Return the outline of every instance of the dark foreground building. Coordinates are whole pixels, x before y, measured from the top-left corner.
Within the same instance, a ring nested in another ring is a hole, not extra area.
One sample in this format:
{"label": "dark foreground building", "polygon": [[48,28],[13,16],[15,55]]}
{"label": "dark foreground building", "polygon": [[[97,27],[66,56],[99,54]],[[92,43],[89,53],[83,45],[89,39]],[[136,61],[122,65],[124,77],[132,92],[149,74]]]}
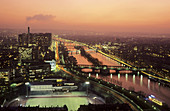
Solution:
{"label": "dark foreground building", "polygon": [[[132,111],[132,110],[128,104],[124,103],[122,104],[95,104],[83,105],[82,104],[78,110],[79,111]],[[38,107],[40,106],[32,107],[19,107],[21,106],[17,107],[0,107],[0,111],[68,111],[68,109],[66,105],[62,106],[64,107]]]}
{"label": "dark foreground building", "polygon": [[49,108],[43,107],[38,107],[40,106],[32,107],[0,107],[0,111],[68,111],[68,109],[66,105],[62,106],[64,107],[47,107]]}
{"label": "dark foreground building", "polygon": [[122,103],[124,104],[95,104],[83,105],[82,104],[78,110],[79,111],[132,111],[132,110],[128,104]]}

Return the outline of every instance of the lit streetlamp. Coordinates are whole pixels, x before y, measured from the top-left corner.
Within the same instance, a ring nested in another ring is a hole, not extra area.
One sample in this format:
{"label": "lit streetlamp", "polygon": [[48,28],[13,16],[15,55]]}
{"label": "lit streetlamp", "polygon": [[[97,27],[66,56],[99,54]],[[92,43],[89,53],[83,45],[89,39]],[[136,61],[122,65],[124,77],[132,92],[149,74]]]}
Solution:
{"label": "lit streetlamp", "polygon": [[85,82],[86,86],[87,84],[86,91],[88,97],[88,86],[90,83],[91,82],[87,81]]}
{"label": "lit streetlamp", "polygon": [[28,82],[25,83],[26,87],[26,97],[28,97],[28,86],[31,84]]}

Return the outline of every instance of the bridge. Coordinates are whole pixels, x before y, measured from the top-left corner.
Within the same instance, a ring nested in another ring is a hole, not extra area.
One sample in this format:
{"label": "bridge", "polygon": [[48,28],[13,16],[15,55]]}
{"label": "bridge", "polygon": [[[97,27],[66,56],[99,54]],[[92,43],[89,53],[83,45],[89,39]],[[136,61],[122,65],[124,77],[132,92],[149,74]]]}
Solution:
{"label": "bridge", "polygon": [[144,68],[137,68],[139,69],[135,68],[128,67],[122,66],[116,66],[102,65],[99,66],[91,65],[80,64],[76,66],[73,65],[73,67],[72,65],[73,69],[86,73],[88,73],[86,72],[84,72],[83,69],[89,69],[93,70],[88,72],[89,73],[99,73],[104,75],[109,74],[110,74],[110,70],[115,70],[117,74],[118,73],[120,72],[118,71],[132,71],[134,73],[141,71],[143,71],[146,69]]}
{"label": "bridge", "polygon": [[[75,49],[77,50],[68,50],[68,53],[72,55],[75,54],[80,54],[81,52],[82,51]],[[93,50],[95,49],[87,49],[84,51],[92,53],[97,51]]]}

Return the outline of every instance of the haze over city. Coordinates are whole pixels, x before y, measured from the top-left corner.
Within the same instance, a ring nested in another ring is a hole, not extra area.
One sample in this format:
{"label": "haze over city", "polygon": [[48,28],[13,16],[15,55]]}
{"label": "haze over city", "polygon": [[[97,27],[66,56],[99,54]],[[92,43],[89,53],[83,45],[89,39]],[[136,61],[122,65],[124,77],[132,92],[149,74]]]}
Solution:
{"label": "haze over city", "polygon": [[25,29],[28,25],[34,29],[42,29],[65,30],[72,30],[77,31],[82,30],[104,32],[137,32],[166,33],[170,33],[170,14],[169,16],[170,8],[170,0],[149,0],[145,1],[141,0],[49,0],[28,0],[1,0],[0,3],[1,10],[0,11],[1,18],[0,23],[0,28],[4,29],[5,28]]}

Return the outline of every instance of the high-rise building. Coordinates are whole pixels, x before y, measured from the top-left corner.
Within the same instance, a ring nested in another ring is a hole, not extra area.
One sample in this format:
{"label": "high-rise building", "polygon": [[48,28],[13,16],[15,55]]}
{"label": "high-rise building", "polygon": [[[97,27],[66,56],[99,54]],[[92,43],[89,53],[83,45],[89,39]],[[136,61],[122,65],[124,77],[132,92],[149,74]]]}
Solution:
{"label": "high-rise building", "polygon": [[28,33],[25,33],[19,34],[18,38],[19,46],[27,47],[34,46],[43,46],[50,47],[52,42],[52,34],[50,33],[30,33],[30,29],[28,26]]}
{"label": "high-rise building", "polygon": [[31,60],[30,59],[36,60],[40,59],[43,60],[45,56],[45,55],[48,51],[49,50],[52,43],[52,34],[50,33],[30,33],[30,29],[28,26],[28,33],[19,34],[18,39],[19,46],[19,50],[21,54],[21,59],[27,60],[27,59]]}
{"label": "high-rise building", "polygon": [[[37,79],[39,79],[46,76],[50,73],[51,69],[50,65],[49,63],[45,63],[44,60],[53,60],[51,59],[55,58],[55,53],[54,53],[49,49],[51,49],[52,39],[52,34],[50,33],[30,33],[30,29],[28,26],[28,33],[25,33],[19,34],[18,39],[18,48],[20,57],[19,70],[19,76],[21,75],[26,80],[33,81]],[[53,56],[54,54],[54,58]]]}

